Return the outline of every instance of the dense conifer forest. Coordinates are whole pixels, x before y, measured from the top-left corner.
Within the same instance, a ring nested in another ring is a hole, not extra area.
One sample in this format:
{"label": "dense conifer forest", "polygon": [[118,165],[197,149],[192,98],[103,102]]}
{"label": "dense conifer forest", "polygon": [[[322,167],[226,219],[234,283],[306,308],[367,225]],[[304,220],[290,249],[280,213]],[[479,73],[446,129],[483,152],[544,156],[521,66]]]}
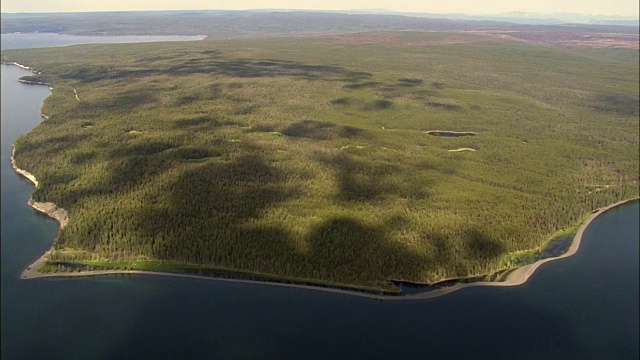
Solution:
{"label": "dense conifer forest", "polygon": [[222,269],[393,290],[391,279],[422,283],[491,273],[509,267],[513,253],[538,248],[558,231],[575,225],[586,213],[619,200],[638,197],[638,49],[581,49],[546,46],[467,33],[403,31],[314,36],[168,43],[85,45],[60,48],[2,51],[7,60],[34,67],[36,73],[25,80],[49,83],[54,89],[41,110],[49,118],[15,143],[17,165],[35,175],[40,183],[33,196],[36,201],[51,201],[68,210],[70,222],[59,234],[51,260],[122,264],[132,267],[150,260],[213,269]]}

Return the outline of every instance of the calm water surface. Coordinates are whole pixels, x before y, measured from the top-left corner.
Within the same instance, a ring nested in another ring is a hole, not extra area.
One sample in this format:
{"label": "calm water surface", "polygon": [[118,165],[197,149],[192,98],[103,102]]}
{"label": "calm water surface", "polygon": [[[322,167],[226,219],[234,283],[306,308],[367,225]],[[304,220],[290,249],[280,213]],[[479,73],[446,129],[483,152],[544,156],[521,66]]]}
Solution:
{"label": "calm water surface", "polygon": [[124,275],[87,278],[18,280],[19,272],[49,247],[57,231],[57,224],[25,205],[34,188],[11,170],[9,159],[12,144],[17,136],[40,123],[39,108],[49,92],[48,87],[20,84],[16,80],[28,72],[13,66],[2,65],[2,171],[2,359],[411,359],[637,359],[639,330],[638,231],[638,201],[611,210],[595,220],[587,230],[580,250],[575,256],[543,265],[526,285],[509,288],[469,288],[440,298],[418,301],[384,302],[310,290],[187,279]]}
{"label": "calm water surface", "polygon": [[124,43],[147,42],[170,41],[178,41],[201,40],[206,36],[147,36],[138,35],[112,36],[107,35],[101,36],[69,35],[50,33],[11,33],[1,35],[1,49],[8,49],[31,48],[55,47],[78,44],[105,43]]}

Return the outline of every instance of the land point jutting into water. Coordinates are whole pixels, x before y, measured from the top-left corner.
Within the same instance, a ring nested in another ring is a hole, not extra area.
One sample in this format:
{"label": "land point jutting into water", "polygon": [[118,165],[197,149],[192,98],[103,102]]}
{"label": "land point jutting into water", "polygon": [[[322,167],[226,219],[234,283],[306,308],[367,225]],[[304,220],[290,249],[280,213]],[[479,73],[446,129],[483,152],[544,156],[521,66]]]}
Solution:
{"label": "land point jutting into water", "polygon": [[15,141],[15,165],[37,179],[33,203],[51,203],[67,212],[67,220],[39,272],[118,269],[193,273],[294,282],[397,294],[401,283],[436,285],[454,279],[502,279],[552,239],[571,232],[590,212],[638,195],[638,49],[560,48],[467,32],[390,32],[233,39],[178,43],[119,44],[2,51],[5,58],[35,71],[22,80],[49,84],[54,88],[40,111],[47,117],[37,128]]}

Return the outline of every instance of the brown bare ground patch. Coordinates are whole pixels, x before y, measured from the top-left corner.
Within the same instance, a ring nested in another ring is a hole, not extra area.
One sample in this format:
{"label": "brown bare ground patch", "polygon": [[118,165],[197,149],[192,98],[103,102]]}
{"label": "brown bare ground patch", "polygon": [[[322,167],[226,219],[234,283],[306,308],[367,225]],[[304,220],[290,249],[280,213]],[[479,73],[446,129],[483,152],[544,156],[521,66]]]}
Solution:
{"label": "brown bare ground patch", "polygon": [[[374,32],[356,33],[333,35],[323,35],[319,37],[327,40],[328,44],[335,45],[356,45],[379,44],[390,44],[401,47],[412,47],[441,45],[460,44],[467,44],[485,41],[485,38],[478,36],[471,36],[467,33],[459,32],[447,32],[444,37],[433,38],[432,33],[444,34],[444,32],[422,31],[423,32],[415,31],[410,32],[415,36],[404,36],[409,32],[401,31],[394,32]],[[419,38],[420,33],[424,33],[424,39]]]}
{"label": "brown bare ground patch", "polygon": [[467,33],[500,39],[507,39],[537,44],[576,48],[614,48],[639,49],[639,34],[613,33],[593,33],[561,31],[539,31],[495,30],[487,30],[485,31],[468,31]]}
{"label": "brown bare ground patch", "polygon": [[639,34],[621,33],[602,33],[588,32],[547,30],[529,31],[510,29],[490,29],[486,30],[440,31],[401,31],[367,32],[324,35],[317,36],[331,45],[356,45],[379,44],[389,44],[401,47],[411,47],[480,43],[498,39],[517,41],[534,44],[572,48],[612,48],[639,49]]}

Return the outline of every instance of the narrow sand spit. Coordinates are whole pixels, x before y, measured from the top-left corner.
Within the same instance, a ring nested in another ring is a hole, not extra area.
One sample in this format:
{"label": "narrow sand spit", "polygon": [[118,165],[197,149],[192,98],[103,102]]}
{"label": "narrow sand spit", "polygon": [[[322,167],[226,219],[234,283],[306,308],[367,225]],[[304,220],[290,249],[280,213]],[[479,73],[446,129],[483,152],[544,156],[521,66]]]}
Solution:
{"label": "narrow sand spit", "polygon": [[9,62],[4,64],[9,65],[14,65],[26,70],[33,70],[30,67],[16,63],[17,62]]}
{"label": "narrow sand spit", "polygon": [[20,79],[17,81],[25,84],[40,85],[45,85],[51,87],[49,83],[42,82],[32,81],[21,79]]}

